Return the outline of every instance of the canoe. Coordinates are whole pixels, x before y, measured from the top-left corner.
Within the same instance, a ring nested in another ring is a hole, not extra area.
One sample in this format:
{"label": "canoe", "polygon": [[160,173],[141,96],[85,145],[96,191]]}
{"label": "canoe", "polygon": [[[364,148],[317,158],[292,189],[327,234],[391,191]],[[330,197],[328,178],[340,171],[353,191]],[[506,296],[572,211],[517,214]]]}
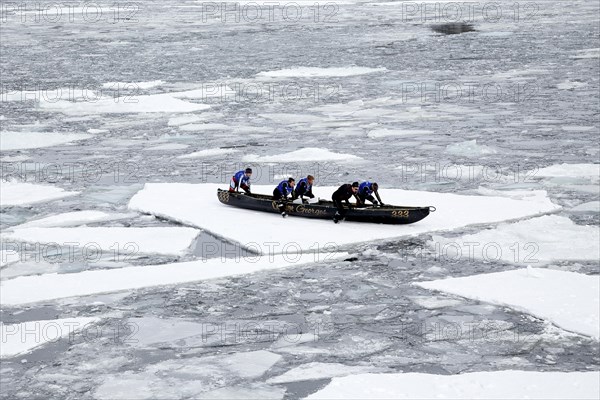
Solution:
{"label": "canoe", "polygon": [[[247,194],[218,189],[217,195],[220,202],[224,204],[245,209],[280,214],[283,207],[288,215],[308,218],[332,220],[336,211],[336,207],[332,201],[320,200],[316,203],[300,204],[285,202],[281,208],[282,202],[273,200],[272,196],[259,194]],[[420,207],[411,207],[386,205],[378,207],[372,206],[353,207],[346,210],[345,221],[387,224],[409,224],[417,222],[428,216],[430,212],[435,211],[435,207],[430,206]]]}

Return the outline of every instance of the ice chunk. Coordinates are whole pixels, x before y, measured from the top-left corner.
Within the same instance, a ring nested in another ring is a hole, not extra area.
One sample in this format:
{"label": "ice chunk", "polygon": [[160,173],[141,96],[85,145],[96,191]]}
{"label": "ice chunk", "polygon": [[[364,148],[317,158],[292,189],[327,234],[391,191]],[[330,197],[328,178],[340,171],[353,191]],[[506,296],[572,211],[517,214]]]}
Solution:
{"label": "ice chunk", "polygon": [[3,131],[0,134],[0,150],[4,151],[51,147],[76,141],[87,139],[93,136],[88,134],[74,133],[46,132],[25,132]]}
{"label": "ice chunk", "polygon": [[297,162],[320,161],[346,161],[361,160],[361,158],[354,155],[330,152],[328,149],[318,148],[303,148],[298,150],[287,153],[276,155],[259,156],[252,154],[244,156],[242,161],[251,162]]}
{"label": "ice chunk", "polygon": [[37,276],[21,277],[0,282],[0,303],[6,305],[23,304],[70,297],[112,292],[156,286],[169,285],[232,276],[243,275],[262,270],[275,269],[347,257],[347,253],[342,253],[331,255],[305,253],[301,255],[287,255],[249,256],[225,260],[215,259],[138,267],[129,267],[106,270],[85,271],[77,273],[61,274],[48,274]]}
{"label": "ice chunk", "polygon": [[111,97],[103,97],[89,101],[79,101],[73,102],[65,100],[51,101],[40,101],[40,108],[49,111],[55,111],[70,115],[122,114],[127,113],[168,113],[191,112],[203,110],[210,108],[210,106],[205,104],[192,103],[178,99],[172,94],[167,93],[165,94],[143,95],[135,96],[121,97],[116,99]]}
{"label": "ice chunk", "polygon": [[590,178],[598,180],[600,176],[600,164],[568,164],[564,163],[559,165],[554,165],[539,169],[535,175],[545,177],[573,177]]}
{"label": "ice chunk", "polygon": [[563,329],[594,337],[598,339],[600,335],[600,310],[598,306],[600,299],[600,277],[571,272],[546,269],[527,268],[517,270],[424,282],[414,283],[426,289],[442,291],[460,296],[516,309],[550,321]]}
{"label": "ice chunk", "polygon": [[168,126],[178,126],[192,123],[197,122],[202,120],[203,119],[196,115],[182,115],[184,116],[179,116],[170,118],[168,122]]}
{"label": "ice chunk", "polygon": [[311,67],[297,67],[293,68],[270,71],[257,73],[257,77],[281,78],[294,77],[342,77],[367,74],[387,71],[386,68],[349,67],[331,67],[327,68]]}
{"label": "ice chunk", "polygon": [[32,321],[15,324],[5,324],[0,322],[1,337],[0,358],[6,358],[30,352],[34,349],[47,343],[55,342],[67,337],[78,331],[84,329],[86,325],[94,323],[100,320],[99,318],[68,318],[66,319]]}
{"label": "ice chunk", "polygon": [[199,233],[196,229],[185,227],[146,227],[142,228],[128,227],[79,227],[73,228],[51,227],[47,228],[39,227],[31,227],[29,228],[15,228],[10,232],[6,232],[3,237],[10,240],[18,240],[30,243],[50,243],[62,246],[73,246],[92,249],[90,251],[104,250],[109,251],[119,251],[125,254],[131,255],[139,253],[183,255]]}
{"label": "ice chunk", "polygon": [[130,90],[141,89],[149,89],[163,85],[165,82],[161,80],[154,80],[156,81],[134,82],[111,82],[103,83],[101,87],[109,89],[113,88],[116,90],[124,90],[132,89]]}
{"label": "ice chunk", "polygon": [[[223,388],[221,395],[227,393],[226,389],[242,379],[252,379],[260,377],[283,357],[266,351],[255,351],[214,356],[167,360],[149,366],[140,372],[129,372],[109,377],[96,389],[95,397],[101,399],[108,399],[112,400],[123,399],[184,398],[201,398],[202,394],[206,392],[207,397],[211,398],[210,392]],[[219,395],[219,392],[212,392],[212,395]]]}
{"label": "ice chunk", "polygon": [[370,131],[367,136],[374,139],[391,137],[394,136],[414,136],[429,135],[435,133],[430,130],[418,130],[396,129],[376,129]]}
{"label": "ice chunk", "polygon": [[498,152],[496,150],[488,146],[477,144],[477,140],[473,140],[450,145],[446,146],[446,152],[455,155],[469,157],[477,157],[483,155],[494,154]]}
{"label": "ice chunk", "polygon": [[466,373],[457,375],[440,375],[416,373],[351,375],[343,378],[335,378],[323,389],[307,397],[307,399],[431,399],[437,398],[452,399],[580,399],[597,399],[600,388],[600,375],[599,371],[587,372],[544,372],[507,370],[503,371]]}
{"label": "ice chunk", "polygon": [[491,261],[502,261],[518,264],[546,264],[550,262],[562,260],[598,260],[600,256],[600,233],[597,226],[578,225],[566,217],[553,215],[540,217],[514,223],[502,224],[495,229],[485,230],[469,235],[449,239],[439,236],[433,236],[433,244],[441,255],[449,259],[470,258]]}
{"label": "ice chunk", "polygon": [[592,212],[599,213],[600,211],[600,201],[594,201],[590,202],[584,203],[570,209],[570,211],[575,212]]}
{"label": "ice chunk", "polygon": [[220,156],[233,153],[239,151],[235,149],[216,148],[211,149],[206,149],[187,154],[179,156],[177,157],[181,159],[200,158],[218,156]]}
{"label": "ice chunk", "polygon": [[88,210],[81,211],[78,211],[58,214],[30,221],[11,228],[11,229],[35,227],[57,227],[76,226],[94,222],[109,221],[130,218],[136,215],[132,213],[126,214],[110,214],[102,211]]}
{"label": "ice chunk", "polygon": [[330,363],[310,362],[312,363],[303,364],[288,371],[281,375],[268,379],[266,383],[275,384],[312,380],[317,380],[363,373],[374,372],[379,372],[383,369],[371,366],[352,366],[335,363]]}
{"label": "ice chunk", "polygon": [[15,181],[14,179],[10,181],[4,181],[1,183],[0,198],[0,206],[24,206],[36,203],[54,200],[79,194],[78,192],[69,192],[57,187],[46,185],[42,185]]}
{"label": "ice chunk", "polygon": [[[428,232],[457,229],[468,225],[499,222],[549,212],[560,208],[551,202],[544,191],[508,192],[514,195],[520,195],[520,199],[492,196],[473,196],[382,188],[379,192],[386,203],[410,206],[420,206],[436,205],[437,211],[425,219],[415,224],[401,226],[345,222],[341,224],[335,224],[331,221],[290,217],[284,220],[280,215],[231,207],[220,203],[216,195],[218,184],[177,184],[159,183],[147,185],[132,198],[129,204],[130,209],[151,214],[203,229],[233,241],[244,247],[263,252],[304,250],[321,251],[363,242],[417,235]],[[314,187],[313,192],[317,197],[328,199],[337,187]],[[271,193],[274,187],[253,185],[253,191],[257,193]],[[360,235],[355,234],[358,228]]]}

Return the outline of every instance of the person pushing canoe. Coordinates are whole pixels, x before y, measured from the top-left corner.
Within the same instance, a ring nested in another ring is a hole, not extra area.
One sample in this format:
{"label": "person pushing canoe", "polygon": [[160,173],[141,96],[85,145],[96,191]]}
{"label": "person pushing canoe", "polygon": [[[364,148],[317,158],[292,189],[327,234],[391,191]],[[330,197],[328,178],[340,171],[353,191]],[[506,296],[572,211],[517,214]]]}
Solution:
{"label": "person pushing canoe", "polygon": [[337,223],[344,218],[346,211],[342,202],[345,201],[347,206],[350,207],[349,199],[353,196],[355,197],[358,203],[360,203],[360,199],[358,198],[357,194],[359,187],[359,182],[355,182],[351,184],[344,184],[339,187],[332,195],[332,199],[335,206],[337,210],[334,216],[334,222]]}
{"label": "person pushing canoe", "polygon": [[299,180],[295,188],[294,193],[294,199],[300,198],[304,203],[304,196],[312,199],[315,197],[312,191],[312,186],[314,182],[314,178],[311,174],[306,177]]}
{"label": "person pushing canoe", "polygon": [[292,195],[294,190],[295,183],[294,179],[290,177],[289,179],[281,181],[278,185],[273,191],[273,196],[274,200],[280,200],[282,199],[287,200],[288,196]]}
{"label": "person pushing canoe", "polygon": [[247,168],[244,170],[242,170],[235,173],[230,182],[229,192],[239,192],[240,188],[245,191],[246,195],[251,193],[250,188],[250,179],[252,175],[252,168]]}
{"label": "person pushing canoe", "polygon": [[[358,193],[358,197],[362,204],[366,204],[367,199],[375,205],[375,206],[379,205],[383,206],[384,204],[381,199],[378,192],[378,184],[375,182],[372,183],[368,181],[364,181],[359,186]],[[373,196],[374,193],[377,198],[377,201]]]}
{"label": "person pushing canoe", "polygon": [[281,181],[273,191],[273,199],[278,202],[277,205],[283,217],[287,217],[287,214],[285,210],[287,199],[288,201],[288,196],[292,195],[294,191],[295,181],[291,176],[289,179]]}

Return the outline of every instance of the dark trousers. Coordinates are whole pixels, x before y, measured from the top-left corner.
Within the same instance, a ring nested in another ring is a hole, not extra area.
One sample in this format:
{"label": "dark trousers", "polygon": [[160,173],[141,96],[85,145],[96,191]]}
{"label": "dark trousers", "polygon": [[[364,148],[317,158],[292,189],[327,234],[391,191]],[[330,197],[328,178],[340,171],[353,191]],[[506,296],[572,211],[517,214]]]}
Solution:
{"label": "dark trousers", "polygon": [[335,197],[332,197],[333,202],[338,211],[340,215],[344,216],[346,212],[346,209],[344,208],[343,201]]}
{"label": "dark trousers", "polygon": [[362,203],[366,203],[366,200],[370,200],[368,201],[373,202],[375,201],[375,199],[372,195],[364,196],[360,196],[359,194],[359,197]]}
{"label": "dark trousers", "polygon": [[273,199],[275,200],[279,200],[283,198],[283,196],[281,192],[276,188],[273,191]]}

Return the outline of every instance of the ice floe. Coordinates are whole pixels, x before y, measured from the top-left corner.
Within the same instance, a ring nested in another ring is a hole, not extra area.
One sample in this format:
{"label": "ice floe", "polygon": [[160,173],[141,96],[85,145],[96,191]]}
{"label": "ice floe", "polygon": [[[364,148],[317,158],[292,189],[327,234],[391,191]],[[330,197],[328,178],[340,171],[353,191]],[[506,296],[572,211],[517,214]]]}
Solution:
{"label": "ice floe", "polygon": [[93,136],[88,134],[74,133],[46,132],[26,132],[2,131],[0,134],[0,150],[4,151],[51,147],[76,141],[87,139]]}
{"label": "ice floe", "polygon": [[327,68],[313,67],[297,67],[278,70],[261,72],[257,74],[257,77],[281,78],[294,77],[343,77],[381,72],[387,71],[386,68],[351,67],[331,67]]}
{"label": "ice floe", "polygon": [[600,276],[531,267],[516,270],[416,283],[415,284],[426,289],[435,290],[490,303],[509,307],[549,321],[566,330],[590,336],[598,340],[600,332],[600,310],[598,306],[600,299]]}
{"label": "ice floe", "polygon": [[[331,221],[289,217],[284,219],[278,214],[247,210],[225,205],[218,201],[216,190],[227,186],[215,184],[149,183],[130,200],[129,208],[200,228],[256,251],[269,252],[281,252],[319,250],[343,247],[356,243],[418,235],[427,232],[452,230],[474,224],[496,223],[554,211],[561,208],[551,202],[544,191],[519,191],[503,192],[507,196],[518,196],[518,199],[496,196],[472,196],[442,193],[381,188],[380,193],[385,203],[412,206],[436,205],[437,211],[418,223],[407,225],[384,225],[347,222],[335,224]],[[314,186],[313,191],[317,196],[328,200],[336,187],[324,187]],[[253,191],[257,193],[272,193],[273,186],[253,185]]]}
{"label": "ice floe", "polygon": [[130,255],[141,253],[150,254],[182,255],[186,253],[192,242],[200,232],[196,229],[185,227],[145,227],[141,228],[135,227],[27,227],[23,228],[12,228],[12,231],[3,233],[3,240],[16,240],[31,243],[42,243],[61,246],[78,247],[93,260],[93,255],[101,253],[101,250],[119,252]]}
{"label": "ice floe", "polygon": [[99,318],[85,318],[73,318],[50,320],[31,321],[22,323],[11,324],[7,324],[0,322],[1,337],[0,354],[0,358],[8,358],[27,353],[47,343],[53,343],[62,339],[67,340],[72,340],[71,336],[75,333],[100,320]]}
{"label": "ice floe", "polygon": [[484,145],[478,144],[476,140],[472,140],[464,142],[450,145],[446,146],[446,152],[455,155],[459,156],[472,157],[476,157],[484,155],[494,154],[498,152],[494,148]]}
{"label": "ice floe", "polygon": [[443,256],[450,260],[467,259],[475,259],[489,261],[503,261],[509,263],[529,265],[540,265],[563,260],[587,260],[591,261],[600,259],[600,232],[596,226],[577,225],[567,217],[552,215],[511,223],[501,224],[495,229],[483,230],[474,234],[460,236],[449,239],[434,234],[432,243]]}
{"label": "ice floe", "polygon": [[163,85],[165,82],[161,80],[154,80],[156,81],[134,82],[107,82],[102,84],[102,88],[112,89],[110,88],[118,89],[122,90],[127,88],[138,89],[149,89]]}
{"label": "ice floe", "polygon": [[111,214],[106,212],[93,210],[83,210],[81,211],[77,211],[57,214],[25,222],[25,223],[12,227],[11,229],[36,227],[58,227],[77,226],[97,222],[116,220],[134,217],[135,213]]}
{"label": "ice floe", "polygon": [[16,305],[71,297],[113,292],[157,286],[177,284],[252,273],[257,271],[281,268],[337,259],[347,257],[347,253],[325,254],[306,254],[249,256],[222,260],[218,258],[205,260],[138,267],[129,267],[106,270],[85,271],[77,273],[61,274],[48,274],[37,276],[20,277],[0,282],[0,303],[4,305]]}
{"label": "ice floe", "polygon": [[549,177],[573,177],[588,178],[597,180],[600,179],[600,164],[568,164],[564,163],[559,165],[553,165],[536,170],[536,176]]}
{"label": "ice floe", "polygon": [[363,366],[352,366],[336,363],[332,363],[310,362],[312,363],[303,364],[288,371],[281,375],[268,379],[266,383],[274,384],[295,382],[311,380],[317,380],[371,372],[381,372],[382,368],[367,365]]}
{"label": "ice floe", "polygon": [[14,180],[10,180],[1,182],[0,199],[0,206],[24,206],[42,202],[60,199],[79,194],[79,192],[72,192],[53,186],[21,182]]}
{"label": "ice floe", "polygon": [[[261,376],[280,360],[282,356],[263,350],[248,352],[243,352],[213,356],[186,358],[162,361],[148,366],[140,372],[129,371],[113,376],[108,376],[102,384],[95,390],[94,397],[98,399],[116,400],[121,399],[189,398],[223,398],[218,395],[240,395],[243,391],[236,391],[232,386],[244,379],[254,379]],[[265,384],[262,394],[282,393],[282,390],[268,390]],[[254,389],[249,391],[255,395],[259,395]]]}
{"label": "ice floe", "polygon": [[70,115],[87,115],[110,114],[139,113],[169,113],[191,112],[203,110],[210,108],[210,105],[194,103],[185,101],[178,98],[173,94],[164,94],[144,95],[121,97],[116,99],[111,97],[103,97],[89,101],[74,101],[60,100],[51,102],[45,101],[41,101],[39,106],[44,110],[49,111],[55,111]]}
{"label": "ice floe", "polygon": [[536,399],[542,400],[559,399],[597,399],[600,388],[600,373],[596,371],[590,372],[544,372],[508,370],[503,371],[466,373],[457,375],[445,375],[414,373],[384,374],[365,374],[336,378],[323,389],[307,397],[307,399],[431,399],[437,398],[452,399]]}
{"label": "ice floe", "polygon": [[206,149],[187,154],[179,156],[177,157],[181,159],[202,158],[209,157],[220,156],[233,153],[239,151],[235,149],[225,148],[213,148],[211,149]]}
{"label": "ice floe", "polygon": [[367,136],[374,139],[391,137],[394,136],[414,136],[429,135],[435,133],[429,130],[418,130],[396,129],[376,129],[369,131]]}
{"label": "ice floe", "polygon": [[243,161],[248,162],[298,162],[321,161],[348,161],[363,160],[359,157],[351,154],[335,153],[323,148],[303,148],[292,152],[276,155],[270,155],[262,156],[250,154],[243,157]]}

